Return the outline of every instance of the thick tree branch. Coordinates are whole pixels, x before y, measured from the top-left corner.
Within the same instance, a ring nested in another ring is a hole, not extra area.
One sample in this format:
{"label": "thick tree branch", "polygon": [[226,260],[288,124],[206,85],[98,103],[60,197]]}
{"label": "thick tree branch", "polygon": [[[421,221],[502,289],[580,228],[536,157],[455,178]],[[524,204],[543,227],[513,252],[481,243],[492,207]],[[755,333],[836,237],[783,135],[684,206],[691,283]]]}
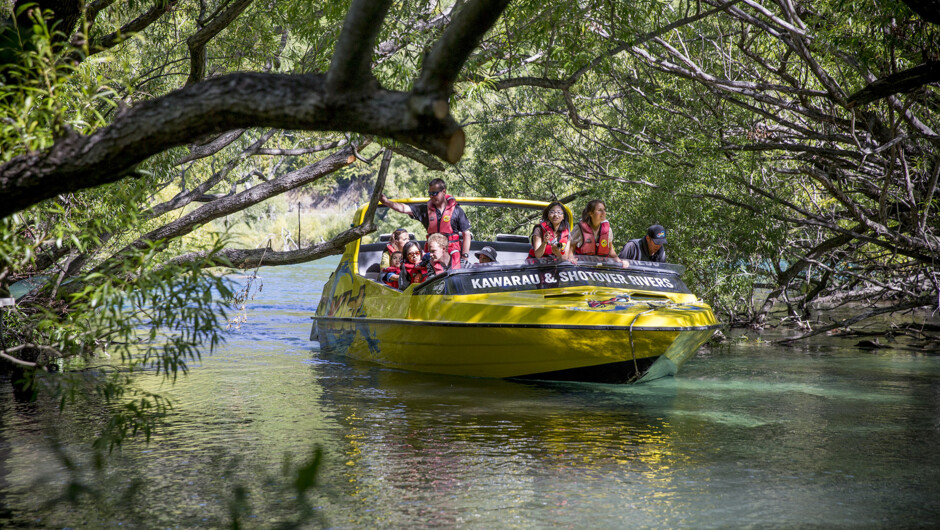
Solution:
{"label": "thick tree branch", "polygon": [[462,156],[464,135],[451,116],[436,119],[414,111],[412,94],[379,90],[367,97],[342,101],[325,97],[323,75],[297,75],[241,73],[209,79],[139,104],[117,117],[112,124],[86,136],[71,132],[46,151],[23,154],[0,166],[0,218],[57,195],[120,180],[131,173],[136,165],[154,155],[204,136],[246,127],[272,127],[286,129],[353,132],[390,138],[417,147],[452,163]]}
{"label": "thick tree branch", "polygon": [[439,95],[446,99],[453,91],[453,85],[471,52],[478,47],[484,35],[500,16],[508,4],[510,0],[471,0],[456,14],[439,41],[434,46],[423,64],[420,76],[415,85],[415,92],[419,94],[432,94]]}
{"label": "thick tree branch", "polygon": [[193,35],[186,40],[190,53],[190,74],[186,85],[202,80],[205,76],[206,52],[205,48],[208,42],[226,28],[251,4],[253,0],[234,0],[222,13],[216,16],[212,20]]}
{"label": "thick tree branch", "polygon": [[940,62],[933,61],[885,77],[871,83],[861,90],[849,96],[847,104],[849,108],[869,103],[887,97],[901,93],[908,92],[927,84],[940,82]]}
{"label": "thick tree branch", "polygon": [[369,89],[372,84],[371,64],[373,52],[377,37],[391,4],[391,0],[353,0],[346,17],[340,37],[335,49],[326,79],[326,89],[328,94],[341,96],[348,92],[355,92]]}

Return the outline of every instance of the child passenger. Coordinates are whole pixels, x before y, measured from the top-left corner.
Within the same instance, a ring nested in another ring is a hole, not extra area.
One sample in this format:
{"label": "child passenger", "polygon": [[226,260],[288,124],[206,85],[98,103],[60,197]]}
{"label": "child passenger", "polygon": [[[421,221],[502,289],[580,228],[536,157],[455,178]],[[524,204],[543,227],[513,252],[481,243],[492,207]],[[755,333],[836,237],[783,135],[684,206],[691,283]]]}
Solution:
{"label": "child passenger", "polygon": [[394,288],[399,288],[399,280],[401,272],[402,252],[398,251],[390,253],[390,265],[382,270],[381,280],[387,285]]}

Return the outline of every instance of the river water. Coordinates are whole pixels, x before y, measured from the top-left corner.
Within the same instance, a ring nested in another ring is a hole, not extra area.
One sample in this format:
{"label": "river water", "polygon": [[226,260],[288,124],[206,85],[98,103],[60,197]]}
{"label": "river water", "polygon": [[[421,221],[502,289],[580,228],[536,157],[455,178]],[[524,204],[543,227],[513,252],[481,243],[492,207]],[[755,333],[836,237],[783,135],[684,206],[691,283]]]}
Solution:
{"label": "river water", "polygon": [[[175,407],[149,442],[131,440],[97,466],[89,445],[107,418],[105,407],[88,398],[59,413],[56,403],[16,401],[7,382],[0,383],[0,526],[36,528],[174,528],[227,527],[236,513],[242,528],[270,528],[304,515],[303,527],[429,526],[512,527],[923,527],[940,525],[940,354],[916,348],[857,349],[852,341],[823,340],[793,348],[760,344],[755,336],[699,352],[676,377],[636,386],[560,383],[528,383],[415,374],[324,356],[308,339],[311,315],[336,259],[295,267],[262,269],[263,290],[248,305],[247,320],[229,334],[227,343],[172,385],[146,373],[137,378],[141,389],[169,394]],[[307,460],[316,446],[324,456],[305,513],[288,486],[289,470]]]}

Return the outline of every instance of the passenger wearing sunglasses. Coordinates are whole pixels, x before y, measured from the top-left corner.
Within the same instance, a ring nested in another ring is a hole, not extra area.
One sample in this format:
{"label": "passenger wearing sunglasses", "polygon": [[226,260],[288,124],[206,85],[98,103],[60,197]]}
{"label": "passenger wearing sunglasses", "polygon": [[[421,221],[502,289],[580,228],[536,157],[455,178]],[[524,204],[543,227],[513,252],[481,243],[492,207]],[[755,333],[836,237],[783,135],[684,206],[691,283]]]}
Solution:
{"label": "passenger wearing sunglasses", "polygon": [[424,254],[419,244],[413,241],[407,241],[402,252],[403,258],[398,284],[400,289],[405,289],[410,283],[422,283],[428,274],[427,260],[423,260]]}
{"label": "passenger wearing sunglasses", "polygon": [[428,237],[432,234],[439,233],[445,236],[448,242],[447,252],[459,261],[468,259],[471,240],[470,223],[466,215],[455,199],[446,193],[446,185],[443,179],[437,178],[430,181],[428,187],[429,200],[427,204],[411,205],[400,203],[392,202],[383,194],[380,199],[381,204],[395,211],[408,215],[417,220],[426,228]]}

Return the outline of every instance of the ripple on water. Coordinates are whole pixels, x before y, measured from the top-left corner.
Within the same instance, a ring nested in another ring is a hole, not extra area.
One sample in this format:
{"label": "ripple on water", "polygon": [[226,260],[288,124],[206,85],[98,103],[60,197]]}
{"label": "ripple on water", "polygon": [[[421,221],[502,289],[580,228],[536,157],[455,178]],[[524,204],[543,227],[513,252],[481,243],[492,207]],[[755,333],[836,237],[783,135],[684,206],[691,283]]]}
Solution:
{"label": "ripple on water", "polygon": [[[873,354],[824,343],[800,348],[736,346],[710,351],[690,361],[679,376],[637,386],[507,381],[438,376],[391,370],[321,353],[317,343],[307,341],[316,294],[337,261],[288,269],[261,269],[264,291],[248,303],[246,322],[227,334],[227,342],[171,385],[153,374],[137,375],[140,389],[169,394],[175,406],[149,443],[134,439],[113,456],[101,482],[92,470],[88,445],[106,419],[106,409],[91,396],[60,414],[54,402],[18,403],[7,390],[0,392],[0,498],[13,516],[0,515],[0,523],[56,527],[226,527],[233,486],[248,487],[256,527],[272,527],[285,520],[293,501],[277,485],[285,455],[301,462],[318,443],[326,455],[311,502],[332,527],[470,526],[475,527],[834,527],[935,526],[940,520],[938,434],[940,430],[940,358],[904,354]],[[46,504],[65,485],[66,470],[48,446],[53,436],[61,442],[90,483],[103,483],[114,500],[140,477],[143,485],[132,505],[108,513],[106,506]]]}

